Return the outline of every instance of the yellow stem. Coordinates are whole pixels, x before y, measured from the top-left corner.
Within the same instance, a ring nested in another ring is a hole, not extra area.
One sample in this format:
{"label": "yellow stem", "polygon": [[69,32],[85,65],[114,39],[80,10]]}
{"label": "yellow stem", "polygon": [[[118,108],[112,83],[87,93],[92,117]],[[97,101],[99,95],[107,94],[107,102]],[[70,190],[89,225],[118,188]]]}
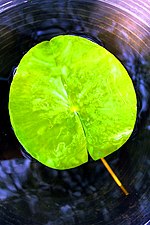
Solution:
{"label": "yellow stem", "polygon": [[118,178],[113,171],[104,158],[101,158],[101,160],[104,165],[114,180],[124,193],[126,195],[130,194],[128,192],[122,184]]}

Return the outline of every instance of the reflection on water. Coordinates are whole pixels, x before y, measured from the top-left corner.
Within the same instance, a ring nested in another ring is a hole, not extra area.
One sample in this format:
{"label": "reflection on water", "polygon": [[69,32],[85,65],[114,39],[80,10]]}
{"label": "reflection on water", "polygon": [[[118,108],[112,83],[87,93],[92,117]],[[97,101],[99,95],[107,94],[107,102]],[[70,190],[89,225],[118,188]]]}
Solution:
{"label": "reflection on water", "polygon": [[[127,10],[123,11],[122,6],[128,5],[137,3],[128,0],[128,4],[124,1],[118,1],[118,7],[115,1],[79,1],[73,1],[43,0],[42,3],[38,0],[30,1],[22,1],[19,3],[26,2],[13,10],[4,12],[0,16],[1,23],[0,28],[0,34],[2,42],[0,42],[0,119],[0,159],[8,159],[0,161],[0,225],[20,225],[24,224],[37,225],[60,225],[86,224],[90,225],[95,223],[110,225],[118,224],[139,225],[146,223],[150,219],[150,214],[149,210],[150,206],[150,153],[149,149],[150,143],[150,120],[149,111],[150,96],[149,92],[150,88],[150,82],[149,31],[147,25],[149,21],[145,15],[142,19],[137,20],[133,12],[128,14]],[[9,121],[8,106],[9,88],[15,70],[22,56],[34,45],[44,40],[48,40],[59,34],[70,34],[83,36],[103,46],[119,58],[128,71],[133,81],[137,95],[138,101],[138,112],[136,125],[132,136],[128,142],[118,151],[107,157],[108,161],[123,183],[129,192],[129,196],[125,197],[113,181],[103,166],[100,161],[95,162],[91,160],[86,164],[74,169],[65,171],[59,171],[48,168],[31,159],[23,159],[21,153],[22,147],[18,142],[14,134]],[[143,12],[139,6],[139,15]],[[141,22],[146,18],[146,23]]]}
{"label": "reflection on water", "polygon": [[[150,203],[146,196],[147,190],[144,184],[148,178],[150,180],[150,175],[146,169],[150,165],[150,161],[143,157],[140,161],[141,165],[144,165],[140,169],[130,170],[134,180],[130,184],[130,196],[128,197],[122,196],[122,194],[118,188],[112,181],[109,176],[105,171],[103,167],[99,162],[95,163],[90,163],[81,168],[62,172],[50,169],[26,159],[2,161],[0,169],[0,199],[3,200],[4,205],[0,205],[0,214],[7,206],[6,216],[9,212],[15,211],[19,216],[18,220],[22,221],[20,217],[28,215],[29,220],[34,214],[35,218],[32,221],[37,221],[41,224],[46,224],[51,221],[51,224],[63,224],[62,221],[66,221],[64,224],[76,224],[76,220],[80,218],[80,222],[87,221],[92,221],[93,217],[97,217],[103,221],[109,222],[109,224],[113,224],[113,218],[118,217],[118,215],[126,215],[126,211],[129,211],[129,217],[125,217],[126,225],[130,219],[130,215],[136,222],[136,217],[131,214],[136,211],[140,215],[140,219],[138,216],[138,222],[142,221],[146,219],[145,215],[149,213],[148,207]],[[111,164],[112,162],[116,168],[117,161],[112,159]],[[113,217],[111,212],[112,208],[114,210]],[[36,224],[34,222],[30,224]],[[87,214],[85,211],[86,208]]]}

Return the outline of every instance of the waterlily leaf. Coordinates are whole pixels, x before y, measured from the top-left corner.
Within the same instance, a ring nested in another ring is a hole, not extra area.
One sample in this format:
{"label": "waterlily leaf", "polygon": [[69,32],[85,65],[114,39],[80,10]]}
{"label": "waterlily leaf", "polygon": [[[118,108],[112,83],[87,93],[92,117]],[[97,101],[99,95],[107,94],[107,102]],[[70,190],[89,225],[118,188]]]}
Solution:
{"label": "waterlily leaf", "polygon": [[62,35],[53,38],[51,41],[45,41],[32,48],[22,59],[18,67],[10,88],[9,105],[10,118],[15,134],[28,153],[42,163],[52,168],[59,169],[69,169],[80,165],[88,161],[88,152],[94,160],[107,156],[122,146],[130,136],[134,128],[137,110],[136,104],[137,104],[135,91],[131,80],[127,72],[119,60],[104,48],[84,38],[68,35]]}

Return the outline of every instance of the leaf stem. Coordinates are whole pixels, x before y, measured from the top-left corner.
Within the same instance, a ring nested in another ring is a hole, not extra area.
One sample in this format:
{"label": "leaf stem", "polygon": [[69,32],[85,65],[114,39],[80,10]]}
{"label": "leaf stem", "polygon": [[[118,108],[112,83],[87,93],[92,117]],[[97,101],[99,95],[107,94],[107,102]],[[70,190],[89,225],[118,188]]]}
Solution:
{"label": "leaf stem", "polygon": [[126,196],[129,195],[128,191],[127,191],[120,181],[111,168],[107,162],[104,158],[101,158],[101,160],[104,165],[114,180],[118,186],[119,186]]}

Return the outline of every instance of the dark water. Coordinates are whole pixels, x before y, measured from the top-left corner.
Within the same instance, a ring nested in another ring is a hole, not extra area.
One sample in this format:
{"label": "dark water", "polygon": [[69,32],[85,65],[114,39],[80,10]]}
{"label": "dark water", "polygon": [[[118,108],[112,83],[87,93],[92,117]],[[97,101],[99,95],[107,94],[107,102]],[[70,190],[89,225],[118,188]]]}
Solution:
{"label": "dark water", "polygon": [[[52,1],[44,0],[42,5],[40,1],[24,1],[24,3],[0,14],[0,82],[0,183],[0,225],[24,225],[28,224],[33,225],[71,225],[76,224],[91,225],[99,224],[114,225],[119,224],[132,225],[143,225],[150,220],[150,119],[149,113],[150,107],[150,66],[149,31],[146,25],[129,14],[125,13],[119,8],[115,7],[115,4],[110,5],[102,2],[94,1]],[[21,58],[31,47],[44,40],[49,40],[53,37],[61,34],[71,34],[85,37],[103,46],[115,55],[121,61],[128,71],[130,76],[133,81],[137,95],[138,103],[138,109],[137,120],[133,134],[126,144],[116,152],[107,157],[107,160],[128,190],[130,195],[126,197],[122,193],[111,178],[100,161],[95,162],[91,160],[87,163],[77,168],[65,171],[59,171],[48,168],[44,166],[32,159],[23,158],[22,153],[27,157],[26,153],[16,138],[11,127],[8,111],[9,88],[16,68]]]}

